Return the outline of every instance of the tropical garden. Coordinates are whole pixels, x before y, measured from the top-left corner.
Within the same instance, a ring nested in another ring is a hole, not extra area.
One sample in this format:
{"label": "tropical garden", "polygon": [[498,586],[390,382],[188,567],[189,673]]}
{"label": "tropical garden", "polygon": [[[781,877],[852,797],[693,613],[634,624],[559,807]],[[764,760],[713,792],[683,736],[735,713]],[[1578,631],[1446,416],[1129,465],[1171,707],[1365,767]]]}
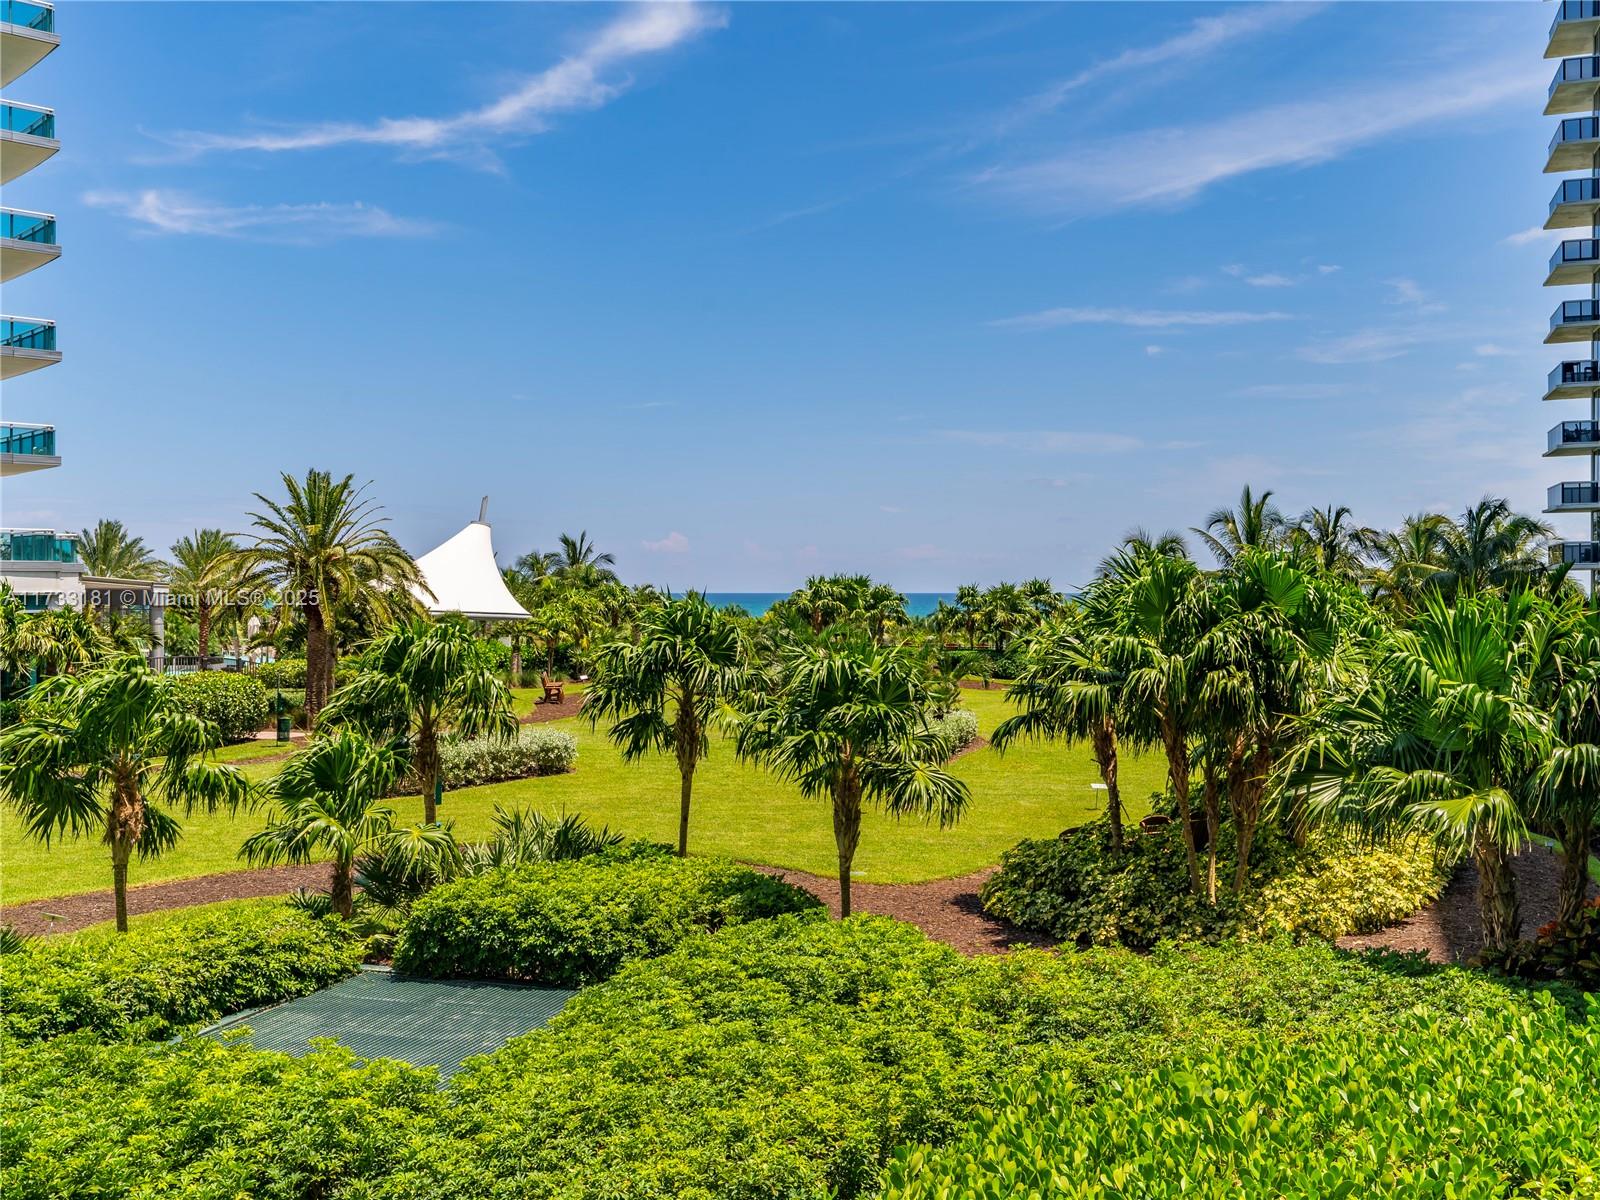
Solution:
{"label": "tropical garden", "polygon": [[[923,617],[893,588],[864,576],[815,577],[761,615],[621,581],[616,561],[582,534],[521,556],[503,577],[529,617],[486,627],[427,612],[424,580],[355,480],[314,471],[257,497],[247,531],[195,530],[163,561],[112,520],[83,535],[97,575],[164,580],[180,599],[166,629],[195,638],[195,672],[151,671],[138,614],[25,610],[0,596],[0,796],[8,904],[111,888],[110,923],[78,933],[0,936],[0,1044],[6,1079],[0,1141],[4,1196],[1086,1197],[1187,1195],[1600,1196],[1600,861],[1600,610],[1543,552],[1547,528],[1496,500],[1374,531],[1336,505],[1291,517],[1250,489],[1185,535],[1130,533],[1072,594],[1044,580],[964,587]],[[369,960],[417,977],[539,984],[578,992],[551,1023],[471,1061],[444,1087],[433,1070],[321,1045],[299,1058],[193,1034],[210,1020],[326,987]],[[969,874],[982,920],[1038,947],[975,957],[871,908],[872,888]],[[1472,888],[1477,957],[1460,966],[1332,942],[1389,926],[1435,901],[1452,882]],[[248,869],[299,869],[300,894],[130,915],[132,883]],[[1518,866],[1534,855],[1551,864],[1551,894],[1529,892]],[[301,730],[290,747],[255,736],[281,711]],[[543,679],[566,679],[575,702],[545,707]]]}

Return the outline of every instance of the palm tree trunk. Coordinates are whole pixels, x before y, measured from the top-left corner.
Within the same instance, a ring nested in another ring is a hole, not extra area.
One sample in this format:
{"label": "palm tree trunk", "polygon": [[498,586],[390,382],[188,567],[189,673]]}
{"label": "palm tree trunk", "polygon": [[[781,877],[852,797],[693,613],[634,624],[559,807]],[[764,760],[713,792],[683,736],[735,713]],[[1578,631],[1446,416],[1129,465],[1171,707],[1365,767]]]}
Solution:
{"label": "palm tree trunk", "polygon": [[1561,822],[1557,828],[1561,865],[1557,891],[1556,920],[1564,922],[1576,919],[1584,903],[1588,884],[1587,866],[1589,854],[1589,844],[1593,830],[1592,822],[1588,818],[1574,815]]}
{"label": "palm tree trunk", "polygon": [[1111,850],[1119,854],[1124,848],[1124,834],[1120,798],[1119,775],[1119,762],[1115,722],[1106,719],[1094,732],[1092,746],[1096,763],[1107,792],[1107,812]]}
{"label": "palm tree trunk", "polygon": [[680,809],[678,851],[679,857],[686,857],[691,804],[694,765],[692,761],[685,765],[680,766],[681,779],[680,792]]}
{"label": "palm tree trunk", "polygon": [[1473,850],[1474,861],[1478,872],[1480,915],[1485,946],[1494,949],[1506,949],[1520,936],[1520,914],[1515,882],[1503,849],[1487,832],[1480,832]]}
{"label": "palm tree trunk", "polygon": [[510,664],[510,686],[519,688],[522,684],[522,658],[520,641],[513,641]]}
{"label": "palm tree trunk", "polygon": [[1214,906],[1217,902],[1218,870],[1218,849],[1220,822],[1220,781],[1214,754],[1208,751],[1205,758],[1204,771],[1204,814],[1207,833],[1205,891],[1208,902]]}
{"label": "palm tree trunk", "polygon": [[1169,768],[1169,778],[1178,807],[1191,890],[1192,894],[1199,895],[1203,889],[1197,849],[1195,818],[1189,799],[1190,777],[1190,762],[1187,744],[1181,735],[1169,729],[1164,740]]}
{"label": "palm tree trunk", "polygon": [[316,719],[327,700],[327,692],[329,642],[328,633],[320,606],[313,601],[305,604],[307,671],[306,675],[305,718],[308,730],[315,728]]}
{"label": "palm tree trunk", "polygon": [[202,599],[197,606],[199,669],[204,672],[207,668],[207,660],[210,640],[211,618],[210,604]]}
{"label": "palm tree trunk", "polygon": [[127,875],[131,846],[119,841],[112,845],[114,898],[115,904],[115,926],[117,933],[128,933],[127,888]]}
{"label": "palm tree trunk", "polygon": [[851,916],[851,869],[860,834],[861,800],[860,783],[851,769],[834,788],[834,828],[838,860],[838,878],[840,895],[841,919]]}
{"label": "palm tree trunk", "polygon": [[436,794],[439,778],[439,761],[437,731],[431,724],[424,724],[417,733],[417,772],[423,789],[424,801],[424,822],[431,825],[437,821]]}
{"label": "palm tree trunk", "polygon": [[105,839],[112,852],[116,929],[118,933],[126,933],[128,929],[127,896],[127,871],[132,852],[143,832],[144,818],[142,802],[123,767],[116,768],[118,779],[113,785]]}
{"label": "palm tree trunk", "polygon": [[342,919],[349,920],[353,917],[353,859],[337,858],[333,861],[330,888],[330,897],[333,909]]}

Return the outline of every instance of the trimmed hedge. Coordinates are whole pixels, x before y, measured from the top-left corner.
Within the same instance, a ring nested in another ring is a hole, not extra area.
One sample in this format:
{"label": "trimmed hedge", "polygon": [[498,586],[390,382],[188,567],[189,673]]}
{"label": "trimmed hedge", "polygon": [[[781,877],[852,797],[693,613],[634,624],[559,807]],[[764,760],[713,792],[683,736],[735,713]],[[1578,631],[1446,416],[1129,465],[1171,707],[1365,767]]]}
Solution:
{"label": "trimmed hedge", "polygon": [[939,1149],[916,1148],[900,1153],[890,1170],[885,1200],[996,1200],[1045,1195],[1071,1200],[1112,1198],[1375,1197],[1489,1200],[1511,1195],[1594,1196],[1600,1192],[1600,1003],[1592,1007],[1588,1024],[1572,1023],[1548,997],[1533,1007],[1503,1001],[1485,1012],[1446,1017],[1417,1012],[1402,1019],[1397,1029],[1360,1029],[1306,1046],[1263,1037],[1205,1052],[1191,1060],[1113,1079],[1096,1099],[1062,1076],[1021,1082],[957,1140]]}
{"label": "trimmed hedge", "polygon": [[307,664],[305,657],[284,657],[269,663],[262,663],[253,668],[250,673],[266,688],[304,689],[306,685]]}
{"label": "trimmed hedge", "polygon": [[186,710],[217,724],[225,741],[249,739],[268,722],[270,711],[267,690],[258,677],[231,671],[190,672],[176,678],[178,700]]}
{"label": "trimmed hedge", "polygon": [[577,741],[568,733],[560,730],[524,727],[514,739],[446,740],[440,747],[440,764],[446,788],[461,788],[527,777],[564,773],[573,769],[578,755]]}
{"label": "trimmed hedge", "polygon": [[394,958],[395,970],[434,977],[512,979],[558,987],[580,986],[607,977],[626,961],[661,954],[693,934],[785,913],[821,909],[811,894],[766,874],[721,859],[664,857],[652,847],[645,851],[608,852],[578,860],[535,864],[458,880],[439,886],[417,900],[401,931]]}
{"label": "trimmed hedge", "polygon": [[83,1029],[110,1036],[166,1036],[172,1029],[308,993],[353,973],[362,961],[364,945],[348,929],[332,919],[317,919],[283,902],[271,901],[197,909],[121,935],[96,933],[32,939],[0,961],[0,1019],[8,1035],[29,1040]]}
{"label": "trimmed hedge", "polygon": [[[1261,826],[1252,856],[1251,885],[1244,898],[1234,896],[1225,884],[1216,907],[1190,893],[1180,826],[1175,822],[1148,835],[1128,826],[1124,853],[1111,853],[1103,817],[1051,840],[1024,840],[1002,856],[1001,866],[981,890],[984,910],[1024,928],[1081,945],[1124,945],[1143,950],[1165,939],[1269,938],[1280,935],[1330,937],[1379,929],[1420,909],[1444,890],[1453,864],[1424,839],[1380,847],[1363,846],[1326,834],[1299,849],[1274,826]],[[1234,872],[1231,822],[1223,828],[1219,849],[1219,875],[1230,883]]]}

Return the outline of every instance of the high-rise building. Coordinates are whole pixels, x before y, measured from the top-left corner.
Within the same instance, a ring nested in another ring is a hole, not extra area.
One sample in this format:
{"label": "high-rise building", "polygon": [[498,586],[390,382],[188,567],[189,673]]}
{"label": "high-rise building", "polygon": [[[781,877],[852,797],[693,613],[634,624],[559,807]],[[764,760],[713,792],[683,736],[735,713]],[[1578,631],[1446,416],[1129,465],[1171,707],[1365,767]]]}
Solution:
{"label": "high-rise building", "polygon": [[1600,556],[1600,0],[1560,0],[1549,36],[1545,57],[1562,59],[1549,87],[1545,114],[1564,116],[1551,140],[1545,173],[1584,173],[1561,181],[1549,205],[1546,229],[1588,229],[1589,236],[1563,240],[1550,259],[1546,286],[1586,286],[1589,298],[1562,301],[1553,312],[1545,344],[1588,343],[1589,357],[1561,362],[1549,373],[1545,401],[1587,402],[1588,415],[1560,421],[1548,433],[1546,457],[1587,464],[1587,478],[1571,478],[1550,486],[1545,513],[1587,513],[1587,537],[1556,542],[1552,547],[1552,560],[1591,572],[1591,590],[1600,579]]}
{"label": "high-rise building", "polygon": [[[11,206],[33,186],[28,174],[59,150],[54,110],[5,98],[0,101],[0,183],[5,189],[5,206],[0,208],[0,281],[4,310],[12,312],[19,277],[53,262],[60,254],[55,216],[50,213]],[[18,377],[60,362],[55,322],[47,318],[0,315],[0,478],[6,479],[61,465],[54,425],[12,421]],[[72,535],[40,528],[4,528],[0,530],[0,577],[33,609],[73,602],[82,596],[82,564]],[[59,46],[53,5],[35,0],[0,0],[0,86],[8,87]],[[0,494],[0,507],[14,507],[11,498]]]}

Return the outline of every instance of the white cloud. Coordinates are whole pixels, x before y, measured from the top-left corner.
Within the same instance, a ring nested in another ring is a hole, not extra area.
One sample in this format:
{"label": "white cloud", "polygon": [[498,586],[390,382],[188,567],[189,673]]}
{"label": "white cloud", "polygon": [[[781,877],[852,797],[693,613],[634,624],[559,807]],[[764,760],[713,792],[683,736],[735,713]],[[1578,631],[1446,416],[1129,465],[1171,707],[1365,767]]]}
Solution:
{"label": "white cloud", "polygon": [[1483,357],[1490,357],[1511,356],[1518,352],[1494,343],[1482,343],[1473,348],[1476,354]]}
{"label": "white cloud", "polygon": [[1559,239],[1564,231],[1558,230],[1547,230],[1541,225],[1535,225],[1507,236],[1503,239],[1503,243],[1515,246],[1519,246],[1542,241],[1553,241]]}
{"label": "white cloud", "polygon": [[1263,312],[1196,310],[1151,310],[1110,307],[1062,307],[990,321],[991,326],[1001,328],[1040,329],[1082,324],[1115,324],[1138,328],[1215,327],[1291,319],[1291,314],[1273,311]]}
{"label": "white cloud", "polygon": [[1336,273],[1342,269],[1339,265],[1331,264],[1322,264],[1317,267],[1318,274],[1327,275]]}
{"label": "white cloud", "polygon": [[950,441],[981,447],[1048,453],[1119,453],[1140,449],[1143,445],[1140,439],[1124,434],[1055,430],[1016,431],[978,430],[943,430],[937,435]]}
{"label": "white cloud", "polygon": [[1155,357],[1165,353],[1165,347],[1157,344],[1151,344],[1144,347],[1144,353],[1150,357]]}
{"label": "white cloud", "polygon": [[1272,288],[1294,286],[1296,282],[1291,276],[1275,272],[1252,272],[1246,267],[1240,264],[1230,264],[1220,269],[1225,273],[1251,286]]}
{"label": "white cloud", "polygon": [[1000,197],[1034,210],[1059,215],[1181,203],[1226,180],[1264,170],[1329,162],[1364,146],[1402,134],[1454,127],[1448,119],[1536,95],[1541,84],[1538,65],[1519,55],[1497,61],[1472,60],[1453,72],[1430,70],[1428,87],[1420,90],[1409,76],[1376,86],[1354,87],[1314,97],[1245,111],[1204,124],[1183,124],[1167,117],[1156,127],[1089,142],[1073,142],[1034,159],[989,167],[972,180]]}
{"label": "white cloud", "polygon": [[314,244],[350,237],[418,237],[438,232],[437,223],[395,216],[379,206],[357,202],[230,206],[214,203],[177,190],[146,189],[136,192],[89,192],[82,199],[90,206],[109,210],[141,225],[146,233],[229,237],[290,244]]}
{"label": "white cloud", "polygon": [[555,114],[601,107],[626,90],[631,82],[625,72],[611,73],[633,59],[667,51],[707,31],[726,25],[726,14],[698,4],[669,2],[636,6],[596,32],[572,54],[531,77],[501,97],[480,107],[446,117],[385,117],[369,122],[336,122],[235,134],[181,132],[164,139],[190,153],[249,150],[271,152],[317,149],[356,144],[387,146],[425,156],[484,153],[483,144],[493,138],[544,132]]}
{"label": "white cloud", "polygon": [[1390,303],[1411,308],[1419,314],[1432,314],[1444,311],[1446,306],[1430,299],[1429,294],[1410,278],[1399,277],[1383,281],[1394,293],[1389,299]]}
{"label": "white cloud", "polygon": [[1417,345],[1432,339],[1419,332],[1389,328],[1370,328],[1341,337],[1318,340],[1301,348],[1298,353],[1306,361],[1326,365],[1336,365],[1380,362],[1403,356]]}
{"label": "white cloud", "polygon": [[689,539],[680,532],[675,530],[670,532],[663,538],[659,540],[645,540],[641,542],[642,547],[648,551],[659,553],[680,554],[688,552],[690,546]]}

